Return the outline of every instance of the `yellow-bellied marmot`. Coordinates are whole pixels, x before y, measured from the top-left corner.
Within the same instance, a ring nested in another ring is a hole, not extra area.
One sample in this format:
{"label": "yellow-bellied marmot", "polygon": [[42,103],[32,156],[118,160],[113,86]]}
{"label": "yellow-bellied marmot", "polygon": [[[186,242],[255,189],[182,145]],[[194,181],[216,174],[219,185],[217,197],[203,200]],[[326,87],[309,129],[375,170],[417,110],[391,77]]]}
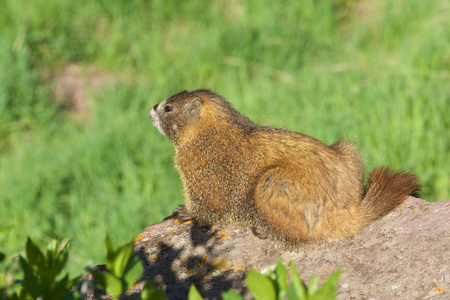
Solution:
{"label": "yellow-bellied marmot", "polygon": [[263,236],[277,239],[290,243],[297,243],[301,241],[348,237],[357,233],[366,226],[386,215],[404,201],[407,196],[420,190],[417,176],[404,172],[394,172],[385,167],[374,169],[370,175],[366,188],[363,187],[363,165],[353,143],[342,139],[329,146],[307,135],[283,129],[257,125],[233,108],[223,97],[209,90],[197,90],[189,92],[184,91],[174,95],[153,107],[149,112],[153,125],[165,136],[173,142],[175,149],[175,163],[184,184],[186,213],[201,225],[230,222],[250,227]]}

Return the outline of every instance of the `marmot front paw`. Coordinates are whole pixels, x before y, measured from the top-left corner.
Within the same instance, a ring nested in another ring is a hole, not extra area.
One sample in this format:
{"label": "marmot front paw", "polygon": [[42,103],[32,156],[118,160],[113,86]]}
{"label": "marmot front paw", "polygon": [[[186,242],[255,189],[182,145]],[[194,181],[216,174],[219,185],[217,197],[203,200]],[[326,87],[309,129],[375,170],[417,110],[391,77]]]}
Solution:
{"label": "marmot front paw", "polygon": [[182,222],[193,220],[192,216],[190,215],[185,206],[186,205],[179,205],[178,208],[174,209],[171,217],[178,219]]}

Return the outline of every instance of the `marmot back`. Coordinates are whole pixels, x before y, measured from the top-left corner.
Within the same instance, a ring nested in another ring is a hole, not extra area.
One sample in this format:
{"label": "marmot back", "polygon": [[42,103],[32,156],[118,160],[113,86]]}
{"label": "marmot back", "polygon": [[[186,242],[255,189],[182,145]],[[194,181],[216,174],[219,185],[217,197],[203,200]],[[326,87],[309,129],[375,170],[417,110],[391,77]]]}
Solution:
{"label": "marmot back", "polygon": [[191,92],[183,91],[154,106],[149,113],[153,124],[159,131],[173,142],[175,149],[175,165],[182,179],[186,198],[184,210],[178,212],[186,218],[192,218],[202,225],[230,222],[250,227],[262,236],[278,239],[290,243],[331,238],[344,238],[358,233],[361,229],[387,214],[420,188],[417,176],[404,172],[394,172],[385,167],[374,170],[370,176],[368,186],[364,188],[363,165],[353,143],[342,139],[330,146],[304,134],[283,129],[257,125],[236,110],[221,96],[209,90],[196,90]]}

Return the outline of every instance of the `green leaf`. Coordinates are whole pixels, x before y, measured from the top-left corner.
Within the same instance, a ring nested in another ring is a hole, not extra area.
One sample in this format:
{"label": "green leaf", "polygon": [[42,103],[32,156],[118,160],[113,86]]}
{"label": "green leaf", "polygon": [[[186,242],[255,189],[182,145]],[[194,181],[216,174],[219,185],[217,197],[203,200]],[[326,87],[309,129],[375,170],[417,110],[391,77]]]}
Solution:
{"label": "green leaf", "polygon": [[127,262],[124,272],[123,278],[128,286],[130,286],[136,282],[143,273],[144,272],[144,268],[140,260],[138,255],[133,252],[132,252],[130,257]]}
{"label": "green leaf", "polygon": [[119,248],[116,252],[116,255],[112,265],[112,269],[114,270],[113,275],[115,271],[115,276],[121,277],[124,275],[125,271],[126,268],[130,259],[133,254],[134,244],[131,243]]}
{"label": "green leaf", "polygon": [[113,251],[112,252],[108,250],[107,261],[107,267],[112,274],[120,278],[124,276],[125,269],[132,255],[134,255],[133,251],[134,247],[134,243],[130,243]]}
{"label": "green leaf", "polygon": [[114,250],[113,242],[112,242],[111,238],[108,233],[105,238],[105,247],[107,251],[107,260],[111,259],[110,258],[110,255],[113,255],[115,251]]}
{"label": "green leaf", "polygon": [[250,290],[255,300],[271,300],[276,299],[277,296],[273,282],[268,278],[261,274],[257,271],[255,269],[251,269],[248,273],[246,277],[246,281],[248,289]]}
{"label": "green leaf", "polygon": [[69,255],[68,246],[69,245],[68,243],[60,250],[59,251],[60,245],[58,242],[58,250],[59,250],[54,260],[54,264],[56,275],[60,273],[66,265],[68,260]]}
{"label": "green leaf", "polygon": [[35,271],[41,270],[45,269],[45,258],[43,254],[38,247],[34,244],[32,240],[28,237],[28,239],[26,245],[26,257],[28,258],[29,264],[34,270]]}
{"label": "green leaf", "polygon": [[78,280],[81,276],[79,276],[75,278],[69,280],[69,278],[68,274],[61,279],[57,281],[50,291],[46,298],[49,299],[62,299],[66,296],[68,296],[71,291],[73,286],[75,286]]}
{"label": "green leaf", "polygon": [[222,293],[221,296],[223,300],[244,300],[244,297],[237,292],[238,291],[233,290],[229,290],[229,291]]}
{"label": "green leaf", "polygon": [[93,272],[92,274],[94,278],[98,283],[102,289],[103,289],[114,298],[116,298],[121,294],[126,291],[123,287],[123,284],[121,280],[115,276],[109,273],[105,272]]}
{"label": "green leaf", "polygon": [[339,280],[340,276],[342,272],[342,270],[338,270],[331,275],[330,276],[324,284],[325,285],[337,286],[337,284]]}
{"label": "green leaf", "polygon": [[19,296],[21,300],[41,298],[44,299],[63,299],[72,297],[71,290],[81,276],[69,280],[68,274],[56,281],[57,275],[63,270],[68,258],[68,252],[67,245],[60,251],[60,244],[57,240],[53,240],[47,245],[46,257],[42,252],[29,237],[26,246],[26,252],[28,260],[20,256],[19,262],[24,274],[23,284]]}
{"label": "green leaf", "polygon": [[48,267],[52,269],[55,276],[59,274],[62,271],[66,264],[68,259],[68,243],[61,249],[61,245],[59,241],[55,239],[54,238],[47,246],[47,263]]}
{"label": "green leaf", "polygon": [[142,291],[140,297],[141,300],[150,300],[152,296],[156,291],[156,288],[152,282],[148,279],[147,280],[145,283]]}
{"label": "green leaf", "polygon": [[140,297],[141,300],[150,300],[152,296],[156,291],[156,287],[154,285],[148,278],[145,284],[142,291]]}
{"label": "green leaf", "polygon": [[332,274],[322,286],[319,291],[316,292],[314,296],[314,300],[320,300],[335,299],[336,295],[336,288],[339,278],[341,274],[341,270],[338,270]]}
{"label": "green leaf", "polygon": [[59,252],[59,242],[55,239],[54,239],[48,243],[47,248],[47,259],[50,261],[56,260],[57,257]]}
{"label": "green leaf", "polygon": [[276,281],[278,288],[278,298],[283,299],[286,295],[288,286],[287,281],[287,270],[283,263],[279,260],[278,259],[277,265],[274,271],[276,275]]}
{"label": "green leaf", "polygon": [[290,268],[292,281],[288,289],[287,294],[287,299],[293,299],[291,300],[297,299],[306,300],[306,288],[300,277],[299,273],[296,269],[295,264],[291,263]]}
{"label": "green leaf", "polygon": [[67,263],[68,257],[68,243],[60,250],[61,243],[55,239],[48,243],[47,248],[45,262],[45,268],[39,268],[38,273],[41,278],[41,285],[44,295],[51,293],[54,287],[55,281],[57,277],[62,271]]}
{"label": "green leaf", "polygon": [[310,296],[314,295],[316,293],[317,287],[319,281],[319,277],[317,276],[313,276],[310,280],[310,282],[307,289],[307,295]]}
{"label": "green leaf", "polygon": [[2,252],[0,252],[0,262],[2,262],[6,257],[6,255]]}
{"label": "green leaf", "polygon": [[41,296],[41,290],[39,280],[37,276],[34,273],[31,267],[27,261],[21,256],[19,258],[19,262],[22,269],[24,273],[24,278],[23,289],[35,299]]}
{"label": "green leaf", "polygon": [[148,279],[145,284],[145,286],[142,292],[141,291],[140,299],[143,300],[166,300],[166,296],[164,292],[161,288],[157,289],[156,288],[152,282]]}
{"label": "green leaf", "polygon": [[38,299],[29,294],[29,292],[23,285],[22,288],[20,292],[19,298],[16,299],[25,300],[33,300]]}
{"label": "green leaf", "polygon": [[[142,264],[138,256],[133,252],[134,248],[134,243],[130,243],[115,250],[112,241],[108,234],[105,239],[105,245],[107,252],[107,259],[106,266],[109,271],[108,275],[96,275],[100,277],[98,281],[105,289],[109,293],[107,289],[108,282],[120,281],[120,285],[121,293],[125,292],[129,288],[137,281],[144,271]],[[93,272],[94,278],[95,278],[94,273],[99,274],[99,273],[106,274],[103,272]],[[118,290],[111,290],[113,292],[117,294]],[[159,291],[156,295],[160,295]],[[110,289],[114,289],[111,286]]]}
{"label": "green leaf", "polygon": [[195,285],[191,285],[191,287],[188,295],[188,299],[191,300],[203,300],[203,298],[196,288]]}
{"label": "green leaf", "polygon": [[161,289],[157,289],[151,296],[149,299],[152,300],[165,300],[167,299],[165,294],[163,290]]}

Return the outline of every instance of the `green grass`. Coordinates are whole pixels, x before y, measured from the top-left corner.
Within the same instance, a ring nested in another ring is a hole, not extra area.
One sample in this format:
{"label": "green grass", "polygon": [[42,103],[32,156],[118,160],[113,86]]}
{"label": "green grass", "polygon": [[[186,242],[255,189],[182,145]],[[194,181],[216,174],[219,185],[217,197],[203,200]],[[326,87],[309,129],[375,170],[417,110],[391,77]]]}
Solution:
{"label": "green grass", "polygon": [[[172,144],[152,128],[147,113],[154,104],[183,89],[210,88],[225,96],[239,110],[260,124],[284,127],[311,135],[329,144],[344,136],[357,140],[368,169],[384,164],[418,173],[424,183],[423,198],[430,201],[450,199],[449,161],[450,47],[449,3],[443,0],[377,1],[313,0],[276,2],[268,1],[87,1],[3,1],[0,24],[0,228],[8,228],[9,235],[0,235],[0,248],[11,255],[24,248],[27,234],[43,243],[56,236],[72,239],[72,270],[80,270],[90,260],[97,264],[102,256],[104,235],[108,232],[120,244],[132,239],[147,226],[159,221],[183,201],[182,187],[172,163],[173,149]],[[70,63],[88,68],[93,67],[117,78],[116,82],[98,91],[89,91],[90,108],[89,117],[81,121],[73,117],[69,106],[52,98],[52,79],[62,67]]]}

